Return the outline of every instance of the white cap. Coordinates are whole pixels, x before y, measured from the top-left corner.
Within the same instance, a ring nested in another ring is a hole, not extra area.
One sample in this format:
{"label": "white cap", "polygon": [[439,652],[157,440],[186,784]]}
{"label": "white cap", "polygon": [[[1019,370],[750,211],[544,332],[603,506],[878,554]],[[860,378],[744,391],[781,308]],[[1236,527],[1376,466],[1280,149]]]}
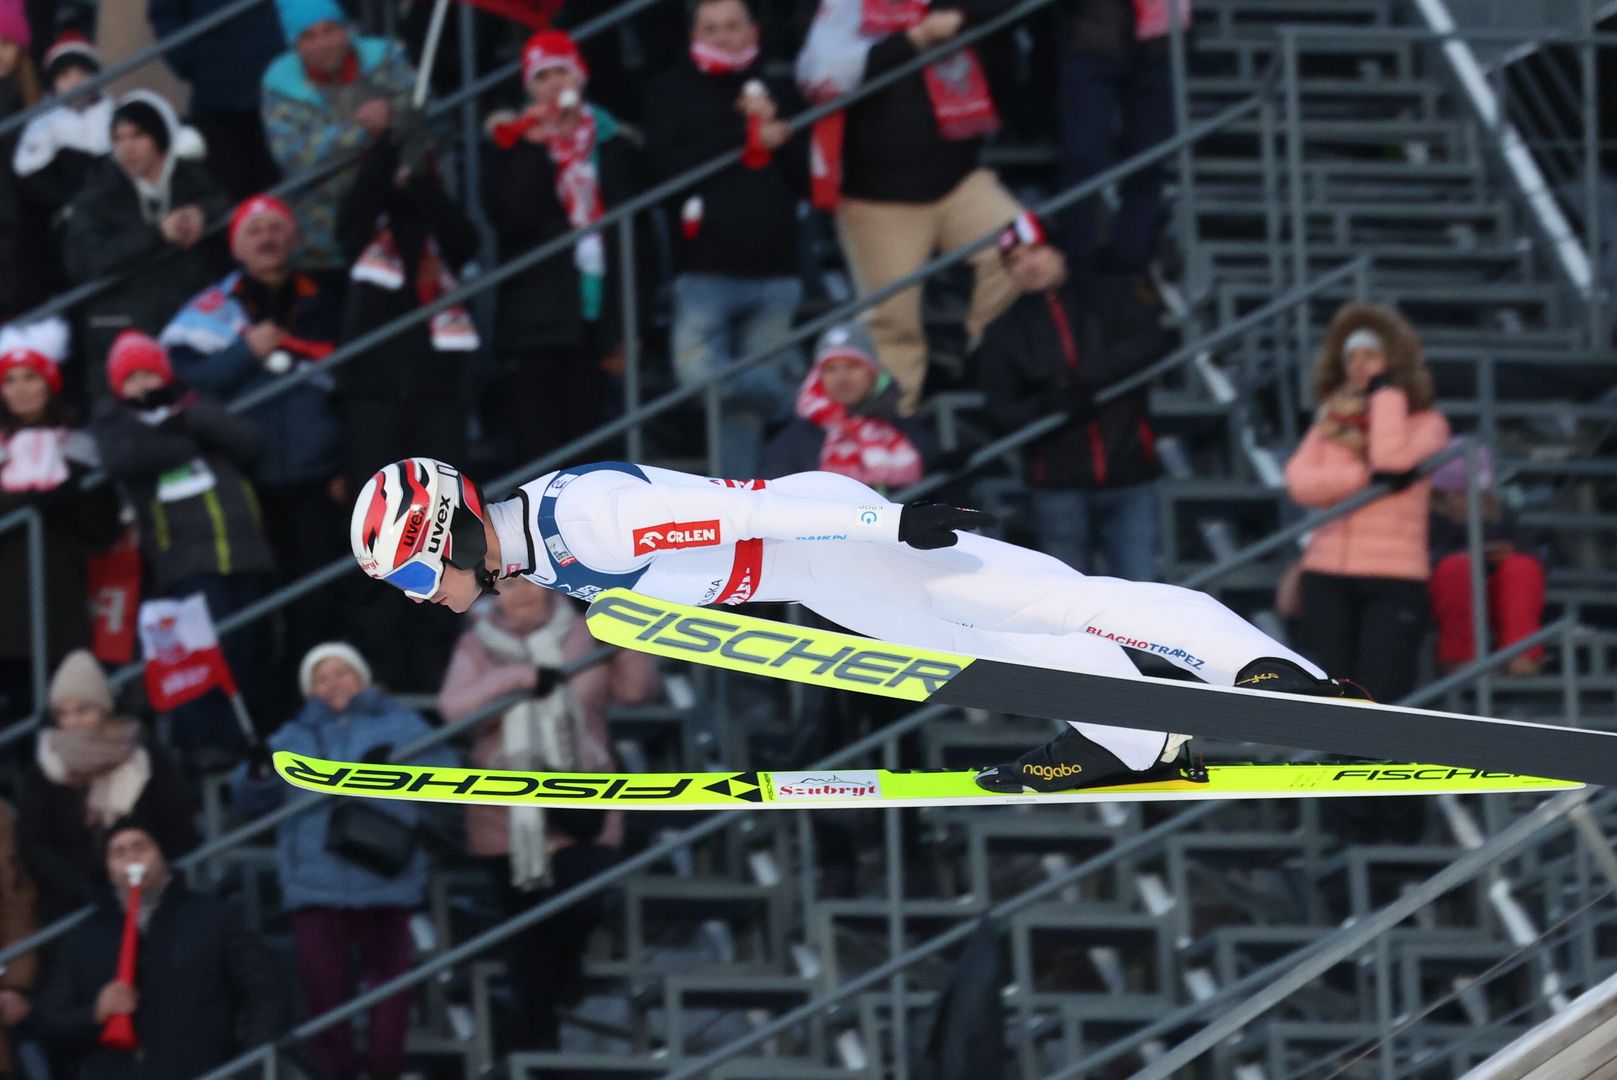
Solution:
{"label": "white cap", "polygon": [[359,675],[362,683],[367,687],[371,685],[372,679],[371,669],[358,650],[348,643],[335,641],[315,645],[303,658],[299,667],[299,689],[306,699],[312,695],[312,678],[315,668],[324,660],[337,658],[350,665]]}

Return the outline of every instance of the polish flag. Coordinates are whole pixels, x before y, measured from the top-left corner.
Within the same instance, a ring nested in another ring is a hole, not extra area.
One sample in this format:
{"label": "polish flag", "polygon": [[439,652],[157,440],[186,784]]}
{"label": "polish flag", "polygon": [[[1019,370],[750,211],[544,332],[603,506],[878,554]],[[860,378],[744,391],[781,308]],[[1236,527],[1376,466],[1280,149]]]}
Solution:
{"label": "polish flag", "polygon": [[165,711],[196,698],[215,686],[229,695],[236,695],[237,689],[219,644],[204,594],[196,594],[181,600],[152,600],[141,603],[139,614],[139,633],[145,658],[145,680],[149,700],[156,710]]}

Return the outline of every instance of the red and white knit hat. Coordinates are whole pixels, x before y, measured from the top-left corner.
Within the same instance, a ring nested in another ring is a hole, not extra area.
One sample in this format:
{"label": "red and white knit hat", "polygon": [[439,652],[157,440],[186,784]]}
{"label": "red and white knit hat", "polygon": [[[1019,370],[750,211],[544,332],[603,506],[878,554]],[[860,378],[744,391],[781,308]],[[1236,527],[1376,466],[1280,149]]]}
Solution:
{"label": "red and white knit hat", "polygon": [[27,368],[33,370],[45,380],[53,394],[60,394],[62,390],[62,377],[58,364],[42,353],[30,348],[13,348],[0,354],[0,382],[12,368]]}
{"label": "red and white knit hat", "polygon": [[160,376],[165,385],[173,380],[173,372],[165,349],[154,339],[138,330],[128,329],[119,333],[109,352],[107,366],[109,385],[115,394],[121,395],[124,384],[131,375],[141,370]]}
{"label": "red and white knit hat", "polygon": [[558,30],[545,30],[533,34],[524,46],[522,54],[522,71],[524,84],[531,82],[542,71],[555,67],[564,67],[574,72],[582,82],[587,82],[589,74],[587,66],[575,43],[566,32]]}

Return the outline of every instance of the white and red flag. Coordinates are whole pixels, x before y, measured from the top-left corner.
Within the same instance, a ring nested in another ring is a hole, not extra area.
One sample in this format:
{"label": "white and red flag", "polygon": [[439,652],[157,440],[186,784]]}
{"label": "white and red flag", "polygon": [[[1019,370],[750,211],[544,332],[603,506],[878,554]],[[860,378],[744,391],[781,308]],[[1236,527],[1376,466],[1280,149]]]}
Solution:
{"label": "white and red flag", "polygon": [[215,686],[228,695],[236,695],[237,689],[218,641],[205,596],[196,594],[180,600],[151,600],[142,603],[139,610],[139,631],[145,662],[145,681],[149,699],[155,710],[164,711],[193,700]]}

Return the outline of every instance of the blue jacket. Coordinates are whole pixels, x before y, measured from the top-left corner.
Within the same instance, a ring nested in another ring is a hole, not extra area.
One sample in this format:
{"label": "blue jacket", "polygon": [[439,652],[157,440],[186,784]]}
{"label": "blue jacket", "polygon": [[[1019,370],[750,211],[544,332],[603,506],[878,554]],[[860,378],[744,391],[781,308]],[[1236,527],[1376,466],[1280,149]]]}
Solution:
{"label": "blue jacket", "polygon": [[[357,908],[375,906],[417,907],[423,903],[428,871],[426,853],[419,849],[406,869],[395,878],[382,877],[325,851],[328,821],[337,799],[323,797],[312,809],[281,824],[277,831],[277,862],[285,909],[316,907]],[[269,748],[336,760],[357,761],[376,756],[381,747],[392,747],[381,756],[392,761],[397,751],[429,734],[432,728],[418,715],[372,687],[353,697],[346,714],[338,717],[321,701],[311,699],[300,713],[268,739]],[[254,778],[241,766],[234,777],[236,802],[242,813],[256,817],[271,810],[294,791],[277,777]],[[419,822],[420,812],[413,803],[375,800],[369,804],[413,825]],[[438,747],[413,760],[417,764],[453,764],[447,749]]]}
{"label": "blue jacket", "polygon": [[[158,339],[168,350],[175,372],[193,386],[226,401],[278,382],[252,354],[241,334],[254,323],[275,314],[255,308],[253,290],[238,270],[191,299],[171,320]],[[244,413],[263,432],[264,444],[251,477],[264,488],[328,480],[337,473],[339,428],[331,400],[332,375],[324,372]],[[279,321],[290,334],[307,341],[332,345],[338,336],[341,315],[338,304],[307,275],[295,274],[286,287],[293,294],[288,311]]]}

